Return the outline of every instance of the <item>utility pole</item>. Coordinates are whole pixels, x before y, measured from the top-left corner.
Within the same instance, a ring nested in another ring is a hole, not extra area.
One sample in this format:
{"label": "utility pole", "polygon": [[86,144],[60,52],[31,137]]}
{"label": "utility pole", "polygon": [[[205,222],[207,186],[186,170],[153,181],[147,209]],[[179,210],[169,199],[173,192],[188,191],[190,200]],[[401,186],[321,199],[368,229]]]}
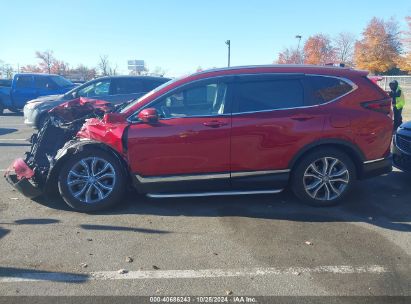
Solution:
{"label": "utility pole", "polygon": [[228,67],[230,67],[230,63],[231,49],[231,42],[232,41],[228,40],[225,42],[228,47]]}
{"label": "utility pole", "polygon": [[301,59],[299,48],[300,48],[300,44],[302,37],[301,35],[296,35],[295,38],[298,39],[297,53],[299,58],[298,58],[300,65],[302,62],[302,57]]}

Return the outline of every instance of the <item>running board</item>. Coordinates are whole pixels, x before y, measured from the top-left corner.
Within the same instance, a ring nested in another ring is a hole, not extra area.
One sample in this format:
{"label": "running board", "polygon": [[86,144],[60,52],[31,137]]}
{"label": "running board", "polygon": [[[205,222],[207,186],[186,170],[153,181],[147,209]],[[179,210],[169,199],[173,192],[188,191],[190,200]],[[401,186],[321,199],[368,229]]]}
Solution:
{"label": "running board", "polygon": [[153,198],[174,198],[193,197],[214,196],[222,196],[243,195],[264,194],[275,194],[279,193],[283,191],[283,189],[279,189],[277,190],[272,190],[250,191],[235,191],[213,192],[191,193],[173,193],[175,194],[167,193],[150,193],[146,194],[148,197]]}

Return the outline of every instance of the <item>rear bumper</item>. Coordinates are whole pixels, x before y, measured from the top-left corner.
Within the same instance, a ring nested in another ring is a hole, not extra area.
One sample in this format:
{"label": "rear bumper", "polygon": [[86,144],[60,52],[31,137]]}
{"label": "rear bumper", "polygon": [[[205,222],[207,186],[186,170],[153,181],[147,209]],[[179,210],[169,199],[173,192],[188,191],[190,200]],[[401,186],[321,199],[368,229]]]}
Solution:
{"label": "rear bumper", "polygon": [[359,179],[365,179],[374,177],[389,173],[392,171],[392,158],[391,156],[386,158],[381,159],[368,161],[364,162],[361,174],[360,173]]}
{"label": "rear bumper", "polygon": [[29,198],[34,198],[40,196],[42,193],[41,189],[40,189],[31,183],[30,180],[34,173],[22,159],[16,159],[12,164],[6,172],[5,172],[4,176],[7,182],[11,185],[17,190],[25,196]]}

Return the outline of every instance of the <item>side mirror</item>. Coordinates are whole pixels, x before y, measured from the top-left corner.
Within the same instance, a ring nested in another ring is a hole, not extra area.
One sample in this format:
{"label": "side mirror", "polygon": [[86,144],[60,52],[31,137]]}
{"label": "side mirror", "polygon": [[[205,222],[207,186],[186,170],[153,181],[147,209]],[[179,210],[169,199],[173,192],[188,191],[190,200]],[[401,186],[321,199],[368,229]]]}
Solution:
{"label": "side mirror", "polygon": [[138,119],[144,123],[149,123],[149,124],[158,122],[159,118],[157,110],[154,108],[148,108],[139,112],[138,116]]}

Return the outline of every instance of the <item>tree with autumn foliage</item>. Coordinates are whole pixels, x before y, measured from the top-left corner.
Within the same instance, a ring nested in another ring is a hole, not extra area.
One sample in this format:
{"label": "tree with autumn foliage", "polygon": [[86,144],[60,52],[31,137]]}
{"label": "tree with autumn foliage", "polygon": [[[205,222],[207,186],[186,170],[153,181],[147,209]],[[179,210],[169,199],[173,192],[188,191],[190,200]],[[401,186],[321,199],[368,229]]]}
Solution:
{"label": "tree with autumn foliage", "polygon": [[304,63],[309,64],[321,64],[334,63],[336,60],[336,50],[332,43],[332,41],[327,35],[321,34],[317,34],[307,38],[309,39],[305,42],[304,49]]}
{"label": "tree with autumn foliage", "polygon": [[32,65],[28,64],[30,65],[22,66],[20,69],[21,72],[26,73],[43,73],[42,69],[36,65]]}
{"label": "tree with autumn foliage", "polygon": [[52,67],[56,60],[53,55],[53,51],[49,50],[45,50],[47,51],[39,52],[41,51],[36,51],[36,58],[38,58],[40,60],[39,65],[42,70],[47,73],[51,74],[51,71]]}
{"label": "tree with autumn foliage", "polygon": [[371,71],[373,73],[384,73],[396,67],[401,49],[401,44],[399,36],[398,24],[392,19],[388,21],[374,17],[369,23],[362,34],[362,39],[355,44],[354,60],[357,68]]}
{"label": "tree with autumn foliage", "polygon": [[404,32],[404,39],[402,40],[405,53],[405,54],[399,57],[398,60],[398,65],[400,69],[407,72],[411,72],[411,16],[406,16],[406,21],[408,26],[408,30]]}
{"label": "tree with autumn foliage", "polygon": [[347,66],[353,66],[354,62],[354,46],[356,42],[356,39],[354,34],[347,32],[340,32],[334,39],[334,43],[337,61]]}
{"label": "tree with autumn foliage", "polygon": [[303,61],[303,54],[300,50],[293,48],[286,48],[281,52],[279,54],[276,63],[281,64],[301,64]]}

